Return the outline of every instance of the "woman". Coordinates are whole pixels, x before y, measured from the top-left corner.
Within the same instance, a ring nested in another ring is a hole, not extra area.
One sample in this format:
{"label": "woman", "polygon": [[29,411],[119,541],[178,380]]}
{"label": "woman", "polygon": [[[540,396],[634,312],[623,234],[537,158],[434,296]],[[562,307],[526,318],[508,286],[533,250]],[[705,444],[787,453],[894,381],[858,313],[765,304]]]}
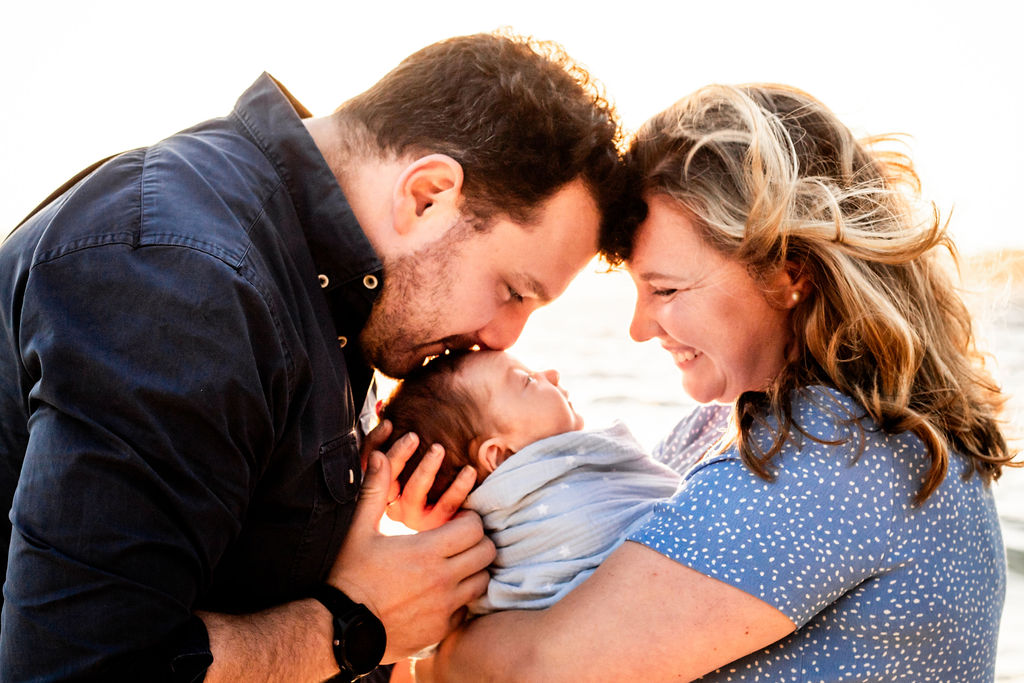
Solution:
{"label": "woman", "polygon": [[629,158],[641,176],[648,214],[636,230],[607,237],[611,260],[624,260],[639,292],[631,333],[636,340],[658,338],[681,370],[684,389],[698,401],[732,405],[732,420],[724,438],[687,473],[678,492],[582,585],[547,611],[500,613],[470,622],[443,644],[432,671],[438,680],[678,680],[865,681],[992,681],[997,633],[1005,586],[1005,557],[989,484],[1012,459],[996,418],[1004,400],[974,348],[970,317],[938,262],[938,251],[954,251],[932,206],[920,211],[917,180],[908,158],[884,148],[885,138],[858,142],[826,107],[802,92],[778,85],[704,88],[650,120],[637,134]]}

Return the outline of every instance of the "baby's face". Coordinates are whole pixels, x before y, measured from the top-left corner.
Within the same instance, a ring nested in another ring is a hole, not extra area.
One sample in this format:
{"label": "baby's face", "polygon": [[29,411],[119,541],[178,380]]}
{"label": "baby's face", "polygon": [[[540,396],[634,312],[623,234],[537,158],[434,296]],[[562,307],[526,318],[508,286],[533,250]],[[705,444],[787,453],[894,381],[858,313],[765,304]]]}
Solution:
{"label": "baby's face", "polygon": [[576,413],[568,399],[568,392],[559,386],[559,376],[556,370],[533,372],[507,353],[499,351],[482,351],[471,354],[459,372],[459,379],[473,394],[487,396],[486,404],[480,407],[499,426],[509,448],[516,451],[537,440],[570,431],[582,429],[584,420]]}

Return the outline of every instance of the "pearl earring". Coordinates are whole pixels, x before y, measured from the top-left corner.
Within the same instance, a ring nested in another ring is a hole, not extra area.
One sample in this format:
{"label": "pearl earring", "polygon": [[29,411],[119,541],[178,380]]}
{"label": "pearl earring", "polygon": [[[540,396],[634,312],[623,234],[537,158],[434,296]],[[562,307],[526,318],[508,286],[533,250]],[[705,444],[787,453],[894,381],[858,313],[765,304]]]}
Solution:
{"label": "pearl earring", "polygon": [[801,298],[801,292],[798,290],[793,290],[790,295],[791,301],[795,304],[799,303]]}

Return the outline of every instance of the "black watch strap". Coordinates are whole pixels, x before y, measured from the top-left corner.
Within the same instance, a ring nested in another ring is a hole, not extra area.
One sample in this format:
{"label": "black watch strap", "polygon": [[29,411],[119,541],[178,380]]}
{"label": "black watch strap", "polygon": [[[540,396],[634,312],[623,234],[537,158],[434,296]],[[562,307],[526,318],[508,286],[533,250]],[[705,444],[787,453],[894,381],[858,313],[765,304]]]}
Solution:
{"label": "black watch strap", "polygon": [[310,596],[323,604],[332,613],[334,630],[333,645],[334,656],[342,674],[354,680],[367,674],[375,669],[383,657],[386,647],[386,632],[380,620],[365,606],[355,602],[341,591],[328,584],[320,584],[311,589]]}

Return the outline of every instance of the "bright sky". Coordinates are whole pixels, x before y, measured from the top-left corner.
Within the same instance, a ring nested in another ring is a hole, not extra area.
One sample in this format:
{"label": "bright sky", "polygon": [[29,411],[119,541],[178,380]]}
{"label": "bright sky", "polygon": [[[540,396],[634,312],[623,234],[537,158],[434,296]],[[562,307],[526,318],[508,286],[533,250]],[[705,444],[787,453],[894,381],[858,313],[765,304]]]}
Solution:
{"label": "bright sky", "polygon": [[1024,227],[1018,205],[1024,178],[1020,72],[1024,59],[1019,20],[1005,0],[946,1],[862,0],[855,3],[816,0],[787,2],[745,1],[702,2],[638,0],[616,3],[525,0],[506,4],[458,0],[443,3],[252,0],[240,2],[182,0],[171,3],[105,0],[8,3],[0,31],[0,63],[5,71],[0,145],[5,161],[0,168],[0,235],[60,183],[96,158],[156,140],[193,123],[228,111],[239,94],[265,69],[282,81],[315,114],[326,114],[347,97],[365,88],[409,53],[442,37],[509,26],[522,33],[559,41],[603,82],[630,128],[704,83],[768,80],[796,85],[819,97],[858,132],[907,132],[914,136],[912,148],[930,194],[946,209],[955,204],[954,231],[964,252],[1007,246],[1024,247]]}

